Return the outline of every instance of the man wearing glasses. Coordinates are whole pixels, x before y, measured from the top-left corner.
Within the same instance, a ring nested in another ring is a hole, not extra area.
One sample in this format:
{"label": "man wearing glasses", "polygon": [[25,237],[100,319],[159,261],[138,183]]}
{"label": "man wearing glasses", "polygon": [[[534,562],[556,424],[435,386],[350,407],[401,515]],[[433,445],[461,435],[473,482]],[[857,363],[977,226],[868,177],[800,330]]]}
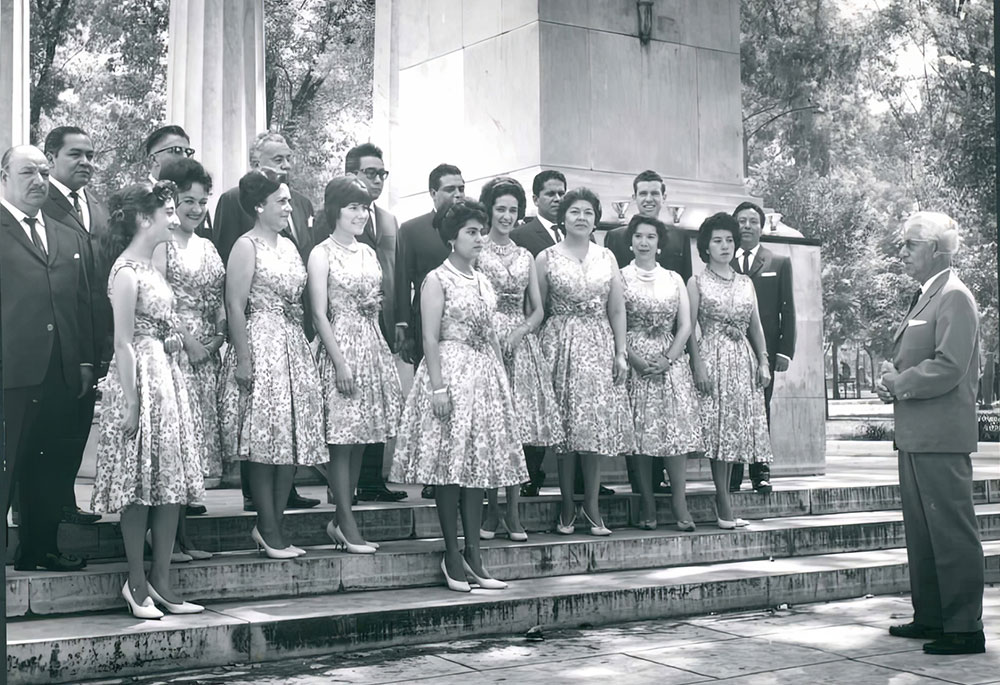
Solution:
{"label": "man wearing glasses", "polygon": [[[147,138],[145,144],[145,151],[149,166],[148,182],[155,184],[159,179],[161,171],[167,165],[175,161],[193,157],[196,151],[190,144],[190,138],[184,129],[178,125],[167,125],[154,130]],[[205,220],[194,232],[200,237],[212,240],[212,219],[206,212]],[[194,513],[202,506],[194,505],[188,507],[188,513]]]}
{"label": "man wearing glasses", "polygon": [[[254,227],[254,218],[244,212],[239,203],[239,186],[226,191],[220,198],[216,209],[214,242],[221,258],[226,266],[231,251],[238,238]],[[269,169],[285,179],[286,184],[293,165],[292,152],[283,135],[273,132],[265,132],[257,135],[249,150],[250,169]],[[295,244],[305,265],[316,242],[313,235],[314,209],[308,198],[290,187],[292,212],[288,227],[282,234]],[[293,484],[287,504],[287,509],[300,509],[316,507],[320,500],[301,496]],[[244,510],[253,511],[253,504],[250,496],[247,468],[248,462],[241,461],[241,481],[243,486]],[[311,316],[303,316],[303,327],[307,337],[311,342],[315,335]],[[307,298],[308,288],[303,291],[303,312],[311,311]]]}

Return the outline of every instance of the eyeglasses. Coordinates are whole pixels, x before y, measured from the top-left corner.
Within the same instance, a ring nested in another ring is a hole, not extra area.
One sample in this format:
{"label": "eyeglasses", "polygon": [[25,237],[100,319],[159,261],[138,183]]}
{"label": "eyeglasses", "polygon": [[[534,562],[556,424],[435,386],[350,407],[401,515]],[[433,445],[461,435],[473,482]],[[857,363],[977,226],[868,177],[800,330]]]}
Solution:
{"label": "eyeglasses", "polygon": [[379,177],[383,182],[390,172],[386,169],[382,168],[368,167],[370,168],[360,169],[358,173],[362,173],[370,180],[374,180]]}
{"label": "eyeglasses", "polygon": [[907,239],[903,242],[903,246],[909,251],[913,251],[918,244],[922,244],[932,242],[934,242],[930,240],[911,239]]}
{"label": "eyeglasses", "polygon": [[154,155],[165,152],[176,155],[183,155],[187,157],[191,157],[195,154],[196,150],[193,148],[181,146],[172,146],[163,148],[152,153]]}

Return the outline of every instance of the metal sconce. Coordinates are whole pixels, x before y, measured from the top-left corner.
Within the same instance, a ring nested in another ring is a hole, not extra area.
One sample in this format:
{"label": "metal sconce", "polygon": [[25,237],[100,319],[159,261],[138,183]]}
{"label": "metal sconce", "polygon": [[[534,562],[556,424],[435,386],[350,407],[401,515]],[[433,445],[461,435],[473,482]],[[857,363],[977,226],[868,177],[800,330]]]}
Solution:
{"label": "metal sconce", "polygon": [[686,208],[685,206],[681,205],[669,205],[666,207],[670,210],[673,221],[675,225],[679,224]]}
{"label": "metal sconce", "polygon": [[651,39],[653,26],[652,7],[653,9],[653,0],[637,0],[638,26],[638,36],[642,45],[648,45]]}
{"label": "metal sconce", "polygon": [[768,229],[770,233],[777,233],[779,224],[783,214],[774,212],[766,215]]}

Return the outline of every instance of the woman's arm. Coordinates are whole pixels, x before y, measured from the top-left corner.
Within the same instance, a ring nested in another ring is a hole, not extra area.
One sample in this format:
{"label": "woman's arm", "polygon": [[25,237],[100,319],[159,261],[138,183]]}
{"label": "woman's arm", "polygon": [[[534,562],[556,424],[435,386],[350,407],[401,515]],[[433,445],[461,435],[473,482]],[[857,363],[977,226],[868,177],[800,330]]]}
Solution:
{"label": "woman's arm", "polygon": [[690,323],[692,330],[688,337],[688,351],[695,384],[699,392],[706,394],[711,394],[711,386],[705,366],[700,356],[700,352],[694,329],[698,320],[698,311],[700,304],[700,294],[698,288],[698,277],[692,277],[689,281],[687,287],[690,310]]}
{"label": "woman's arm", "polygon": [[225,291],[225,302],[230,328],[230,340],[237,356],[236,379],[242,387],[249,387],[252,379],[252,363],[245,311],[255,270],[255,247],[250,239],[243,236],[236,241],[230,254],[227,271]]}
{"label": "woman's arm", "polygon": [[757,370],[757,382],[763,387],[767,387],[771,380],[766,342],[764,336],[759,316],[756,294],[755,290],[751,287],[751,292],[753,295],[753,307],[751,320],[748,333],[750,342],[758,361]]}
{"label": "woman's arm", "polygon": [[681,281],[679,289],[679,302],[677,314],[677,328],[673,342],[669,348],[667,354],[671,361],[676,361],[682,355],[692,333],[691,312],[688,292]]}
{"label": "woman's arm", "polygon": [[121,267],[115,275],[112,283],[110,299],[114,317],[114,357],[120,384],[125,399],[126,411],[124,430],[127,437],[133,437],[138,430],[139,402],[136,380],[136,361],[133,343],[134,337],[135,309],[137,299],[138,283],[135,271],[130,267]]}
{"label": "woman's arm", "polygon": [[439,335],[444,306],[444,292],[436,274],[430,273],[424,280],[420,294],[422,338],[424,353],[424,359],[431,385],[432,399],[432,408],[436,417],[443,420],[451,414],[451,404],[449,390],[442,377],[441,368]]}
{"label": "woman's arm", "polygon": [[352,395],[354,390],[353,374],[336,341],[330,321],[327,317],[329,264],[325,249],[314,249],[310,254],[307,267],[309,298],[313,323],[325,349],[336,369],[336,389],[344,395]]}
{"label": "woman's arm", "polygon": [[624,382],[627,375],[626,328],[626,314],[623,289],[620,273],[616,269],[611,280],[608,298],[606,305],[606,312],[611,326],[614,339],[615,354],[614,365],[614,377],[615,383]]}
{"label": "woman's arm", "polygon": [[544,251],[535,258],[535,267],[537,279],[537,284],[539,292],[539,300],[541,304],[542,318],[544,321],[547,306],[549,285],[548,282],[548,262],[547,253]]}

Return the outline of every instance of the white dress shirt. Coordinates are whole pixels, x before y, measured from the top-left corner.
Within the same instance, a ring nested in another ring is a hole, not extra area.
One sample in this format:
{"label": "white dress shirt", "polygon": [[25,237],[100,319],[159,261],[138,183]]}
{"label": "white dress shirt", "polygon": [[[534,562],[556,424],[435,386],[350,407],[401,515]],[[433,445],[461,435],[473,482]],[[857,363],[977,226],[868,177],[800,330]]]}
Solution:
{"label": "white dress shirt", "polygon": [[[88,234],[91,230],[91,220],[89,207],[84,189],[82,187],[75,193],[77,194],[82,216],[81,221]],[[53,176],[50,175],[49,180],[50,184],[58,190],[64,195],[71,206],[74,204],[73,200],[70,196],[71,190],[60,182]]]}
{"label": "white dress shirt", "polygon": [[750,257],[749,260],[749,264],[751,269],[760,247],[759,242],[755,247],[748,251],[745,250],[741,248],[738,249],[736,257],[739,265],[740,272],[743,273],[743,256],[749,252]]}
{"label": "white dress shirt", "polygon": [[[0,198],[0,202],[14,217],[24,231],[30,243],[34,244],[31,234],[31,229],[23,220],[29,216],[8,202],[6,199]],[[47,237],[42,213],[40,211],[35,215],[36,223],[36,230],[45,249],[46,253],[48,253]]]}

